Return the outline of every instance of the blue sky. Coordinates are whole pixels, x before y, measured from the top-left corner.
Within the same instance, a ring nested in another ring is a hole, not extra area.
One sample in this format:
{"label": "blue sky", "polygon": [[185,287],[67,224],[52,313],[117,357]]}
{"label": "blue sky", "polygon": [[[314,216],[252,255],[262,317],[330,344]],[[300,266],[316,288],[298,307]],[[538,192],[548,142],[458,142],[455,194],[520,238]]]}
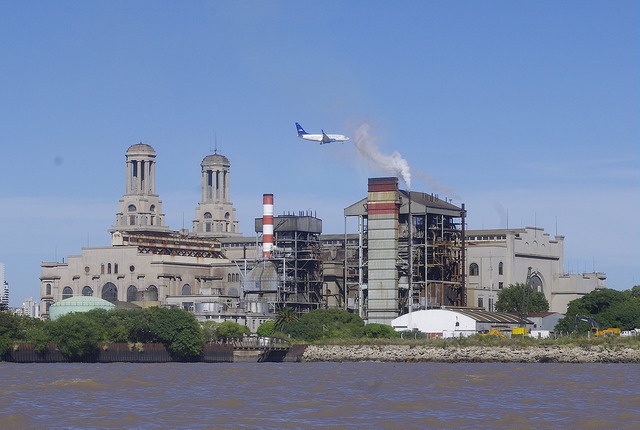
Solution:
{"label": "blue sky", "polygon": [[310,209],[323,219],[324,233],[344,232],[343,209],[366,195],[367,178],[394,174],[365,157],[352,142],[320,146],[296,138],[294,122],[298,121],[310,132],[324,131],[355,136],[365,123],[372,142],[382,155],[398,154],[411,167],[411,189],[437,194],[467,207],[469,229],[537,226],[565,237],[565,272],[599,271],[607,272],[609,288],[626,289],[640,283],[640,229],[636,214],[640,213],[640,3],[633,1],[540,1],[536,2],[476,1],[237,1],[88,1],[24,2],[0,2],[0,161],[0,255],[11,290],[11,306],[19,306],[26,296],[39,297],[40,263],[80,254],[82,246],[106,246],[125,185],[125,150],[141,140],[157,149],[157,191],[162,200],[167,224],[172,228],[190,227],[200,195],[200,161],[216,147],[232,161],[231,195],[244,235],[252,235],[253,218],[261,216],[262,193],[275,194],[275,214]]}

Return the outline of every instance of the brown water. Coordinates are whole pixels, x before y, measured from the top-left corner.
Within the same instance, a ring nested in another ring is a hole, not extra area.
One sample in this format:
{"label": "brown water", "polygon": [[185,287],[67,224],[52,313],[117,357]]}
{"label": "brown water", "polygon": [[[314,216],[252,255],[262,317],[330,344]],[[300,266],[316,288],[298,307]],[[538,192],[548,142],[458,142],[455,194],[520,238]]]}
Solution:
{"label": "brown water", "polygon": [[22,364],[0,363],[0,428],[5,429],[185,429],[252,428],[268,429],[329,428],[378,429],[384,428],[483,429],[507,428],[528,429],[640,429],[640,365],[612,364],[388,363],[364,362],[360,363],[192,363],[137,364],[127,363],[101,364]]}

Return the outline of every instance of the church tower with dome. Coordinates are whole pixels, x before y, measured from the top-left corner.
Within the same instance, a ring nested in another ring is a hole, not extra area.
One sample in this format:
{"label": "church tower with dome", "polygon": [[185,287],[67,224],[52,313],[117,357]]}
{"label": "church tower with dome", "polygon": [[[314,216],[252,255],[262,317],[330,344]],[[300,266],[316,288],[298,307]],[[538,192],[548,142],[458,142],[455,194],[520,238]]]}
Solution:
{"label": "church tower with dome", "polygon": [[232,237],[241,236],[236,218],[236,211],[230,199],[230,163],[227,157],[216,152],[207,156],[201,162],[202,172],[202,193],[201,200],[195,211],[195,218],[193,222],[193,233],[199,236],[222,237]]}
{"label": "church tower with dome", "polygon": [[162,211],[162,203],[155,191],[156,180],[155,174],[156,153],[152,146],[142,143],[138,143],[129,147],[126,153],[126,191],[119,203],[119,210],[116,216],[116,224],[112,227],[111,232],[120,231],[169,231],[168,227],[164,225],[164,215]]}

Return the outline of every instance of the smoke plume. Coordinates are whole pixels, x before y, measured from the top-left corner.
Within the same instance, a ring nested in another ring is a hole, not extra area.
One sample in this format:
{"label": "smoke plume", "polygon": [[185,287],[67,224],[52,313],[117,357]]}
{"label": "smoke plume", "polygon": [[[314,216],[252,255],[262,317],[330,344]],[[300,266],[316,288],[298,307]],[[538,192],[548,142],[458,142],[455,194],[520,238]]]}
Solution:
{"label": "smoke plume", "polygon": [[411,172],[408,162],[397,151],[393,151],[391,155],[382,154],[374,142],[375,139],[371,136],[369,130],[371,125],[366,122],[357,127],[354,133],[354,143],[361,155],[370,160],[381,169],[394,174],[402,178],[409,190],[411,183]]}

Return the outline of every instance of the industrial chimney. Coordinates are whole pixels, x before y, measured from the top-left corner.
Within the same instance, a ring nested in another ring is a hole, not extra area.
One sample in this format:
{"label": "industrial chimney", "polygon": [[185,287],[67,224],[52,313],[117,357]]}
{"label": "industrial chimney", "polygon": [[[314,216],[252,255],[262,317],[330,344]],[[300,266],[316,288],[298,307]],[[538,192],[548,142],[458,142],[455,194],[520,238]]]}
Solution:
{"label": "industrial chimney", "polygon": [[273,231],[274,233],[273,224],[273,194],[263,194],[263,258],[266,259],[270,258],[270,253],[272,249],[273,245]]}

